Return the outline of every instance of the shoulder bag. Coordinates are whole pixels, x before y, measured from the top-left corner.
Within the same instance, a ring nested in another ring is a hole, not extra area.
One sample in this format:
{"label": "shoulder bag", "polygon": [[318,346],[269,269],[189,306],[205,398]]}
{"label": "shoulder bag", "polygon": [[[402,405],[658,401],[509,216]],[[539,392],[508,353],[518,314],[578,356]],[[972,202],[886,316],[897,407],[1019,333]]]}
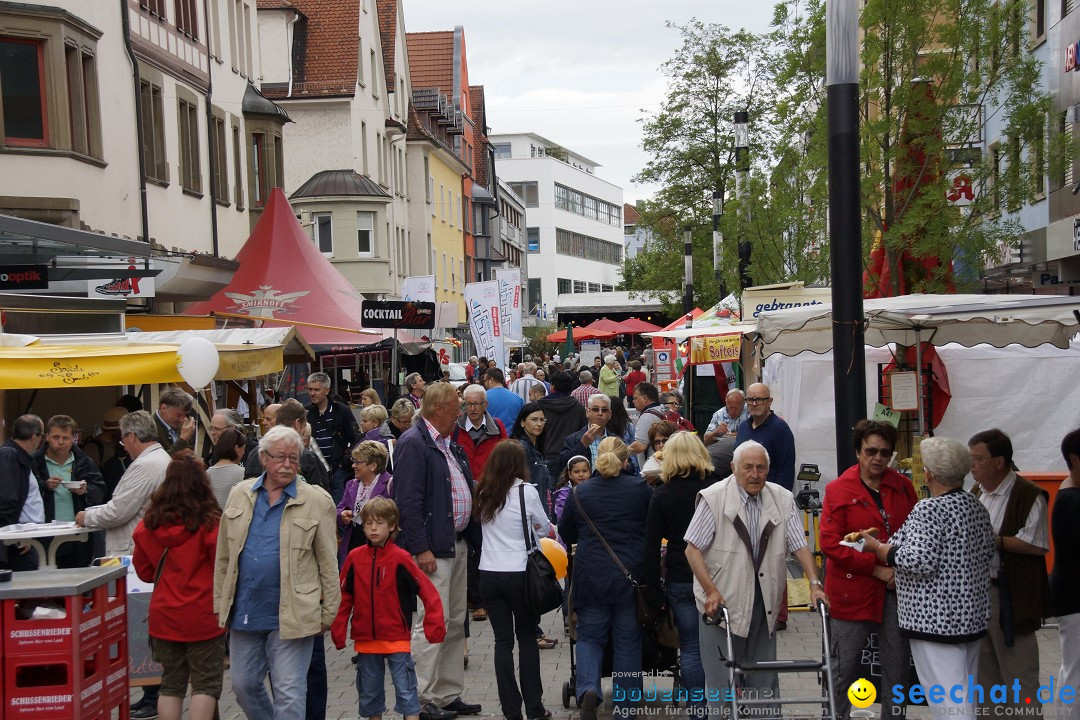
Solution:
{"label": "shoulder bag", "polygon": [[555,570],[547,558],[538,547],[529,525],[524,496],[525,488],[523,483],[519,488],[519,499],[527,557],[526,568],[526,603],[532,613],[538,617],[562,605],[563,597],[563,590],[556,577]]}
{"label": "shoulder bag", "polygon": [[578,488],[576,485],[572,492],[577,510],[622,573],[635,589],[636,612],[638,621],[644,627],[653,627],[659,622],[659,616],[656,610],[649,602],[646,593],[646,587],[638,582],[632,575],[600,533],[584,509],[578,496]]}

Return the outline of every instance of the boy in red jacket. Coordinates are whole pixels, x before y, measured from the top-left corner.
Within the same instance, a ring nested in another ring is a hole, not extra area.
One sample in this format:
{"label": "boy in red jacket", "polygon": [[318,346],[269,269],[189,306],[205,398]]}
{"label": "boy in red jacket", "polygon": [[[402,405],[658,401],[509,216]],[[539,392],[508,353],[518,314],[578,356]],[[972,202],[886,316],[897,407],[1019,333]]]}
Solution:
{"label": "boy in red jacket", "polygon": [[386,710],[384,688],[384,659],[389,666],[396,693],[396,711],[407,720],[418,720],[420,709],[414,663],[411,654],[412,619],[418,594],[424,605],[424,630],[427,640],[432,643],[442,642],[446,634],[442,604],[436,589],[407,552],[395,545],[392,539],[398,532],[399,512],[395,503],[388,498],[376,497],[368,501],[361,510],[364,531],[369,543],[350,551],[341,570],[342,601],[331,629],[332,641],[339,650],[345,647],[350,613],[354,647],[359,656],[357,667],[357,686],[359,698],[359,715],[379,720]]}

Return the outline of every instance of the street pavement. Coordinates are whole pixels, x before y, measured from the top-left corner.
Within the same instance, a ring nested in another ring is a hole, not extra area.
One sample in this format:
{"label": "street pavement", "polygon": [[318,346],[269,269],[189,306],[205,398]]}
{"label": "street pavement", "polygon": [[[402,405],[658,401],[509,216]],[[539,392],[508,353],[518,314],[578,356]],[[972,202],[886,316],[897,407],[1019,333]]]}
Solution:
{"label": "street pavement", "polygon": [[[464,700],[483,705],[481,718],[500,717],[493,659],[493,638],[489,622],[472,622],[469,646],[469,668],[465,671],[466,685]],[[561,700],[563,683],[570,677],[570,655],[569,640],[563,634],[562,616],[556,612],[545,617],[541,624],[550,636],[561,638],[556,648],[540,651],[545,703],[555,720],[576,720],[579,713],[571,700],[571,709],[563,709]],[[326,718],[330,720],[357,718],[357,694],[355,684],[355,667],[350,661],[351,651],[338,651],[331,646],[327,635],[327,657],[329,688]],[[820,622],[816,614],[792,611],[786,631],[778,633],[778,657],[808,659],[821,657]],[[1051,674],[1057,675],[1060,664],[1060,652],[1056,627],[1045,627],[1037,633],[1040,652],[1040,681],[1047,682]],[[821,691],[815,674],[781,675],[781,694],[786,697],[813,696]],[[245,717],[234,698],[227,670],[219,715],[225,720]],[[799,718],[820,716],[820,710],[811,706],[785,706],[785,715]],[[650,706],[648,716],[685,718],[681,711],[661,706]],[[925,707],[909,708],[908,717],[912,720],[927,720],[929,715]],[[394,693],[387,676],[386,695],[392,711]],[[658,687],[670,687],[671,678],[656,678]],[[601,717],[610,717],[611,710],[609,701],[601,711]],[[605,681],[605,691],[610,696],[610,679]],[[881,708],[874,704],[875,718]],[[387,718],[398,717],[390,711]],[[133,691],[133,699],[139,696],[138,691]]]}

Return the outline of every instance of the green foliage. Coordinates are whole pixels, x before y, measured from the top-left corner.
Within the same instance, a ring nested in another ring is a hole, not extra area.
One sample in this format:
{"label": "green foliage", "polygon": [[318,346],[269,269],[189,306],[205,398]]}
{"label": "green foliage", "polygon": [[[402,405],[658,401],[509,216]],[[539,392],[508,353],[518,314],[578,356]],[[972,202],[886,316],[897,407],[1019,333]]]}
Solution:
{"label": "green foliage", "polygon": [[[927,271],[919,261],[927,257],[956,262],[958,289],[976,280],[983,267],[996,261],[1022,230],[1013,212],[1043,191],[1044,174],[1064,176],[1065,161],[1072,156],[1071,137],[1046,126],[1051,98],[1040,88],[1042,68],[1026,47],[1027,8],[1022,0],[867,0],[862,12],[861,147],[864,261],[879,237],[893,267],[904,252],[907,291],[942,291],[948,282],[942,271]],[[751,274],[755,285],[794,280],[828,282],[827,106],[825,88],[825,4],[823,0],[779,0],[770,33],[758,35],[692,20],[678,29],[684,42],[676,55],[661,67],[670,85],[661,111],[643,119],[643,147],[653,156],[636,180],[663,184],[663,190],[643,209],[641,225],[652,233],[647,249],[625,263],[623,289],[682,290],[682,226],[694,227],[694,283],[699,305],[706,306],[720,299],[712,265],[712,191],[720,188],[727,200],[720,226],[723,237],[719,278],[728,289],[738,289],[736,244],[740,233],[753,243]],[[749,112],[752,166],[742,201],[734,201],[733,115],[742,108]],[[975,198],[962,209],[946,199],[960,173],[970,181]],[[1006,129],[994,151],[983,152],[989,114]]]}

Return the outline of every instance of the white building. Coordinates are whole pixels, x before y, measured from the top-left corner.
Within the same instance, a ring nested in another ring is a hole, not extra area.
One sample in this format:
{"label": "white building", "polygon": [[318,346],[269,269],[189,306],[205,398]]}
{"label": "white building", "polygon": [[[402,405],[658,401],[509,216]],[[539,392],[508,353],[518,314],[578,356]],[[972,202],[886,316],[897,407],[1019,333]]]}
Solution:
{"label": "white building", "polygon": [[[281,129],[289,118],[256,90],[259,57],[253,31],[255,0],[128,0],[122,3],[93,0],[51,0],[47,2],[0,2],[0,48],[4,77],[0,93],[0,149],[4,172],[0,174],[0,214],[144,241],[148,258],[154,249],[187,255],[234,256],[246,239],[270,188],[281,184]],[[176,275],[176,262],[159,258],[153,264],[166,271],[157,277],[157,300],[180,302],[203,298],[211,286],[169,284]],[[73,292],[74,286],[68,280],[63,288],[50,285],[49,292]]]}
{"label": "white building", "polygon": [[533,133],[488,135],[495,152],[498,176],[525,201],[528,259],[527,308],[552,313],[557,294],[611,291],[619,281],[623,259],[623,189],[596,176],[597,163]]}
{"label": "white building", "polygon": [[396,295],[405,276],[427,270],[426,265],[414,269],[408,249],[414,240],[410,228],[405,134],[411,90],[402,10],[397,0],[265,0],[259,3],[258,19],[265,94],[286,109],[294,123],[286,128],[284,189],[294,209],[320,249],[360,293]]}

